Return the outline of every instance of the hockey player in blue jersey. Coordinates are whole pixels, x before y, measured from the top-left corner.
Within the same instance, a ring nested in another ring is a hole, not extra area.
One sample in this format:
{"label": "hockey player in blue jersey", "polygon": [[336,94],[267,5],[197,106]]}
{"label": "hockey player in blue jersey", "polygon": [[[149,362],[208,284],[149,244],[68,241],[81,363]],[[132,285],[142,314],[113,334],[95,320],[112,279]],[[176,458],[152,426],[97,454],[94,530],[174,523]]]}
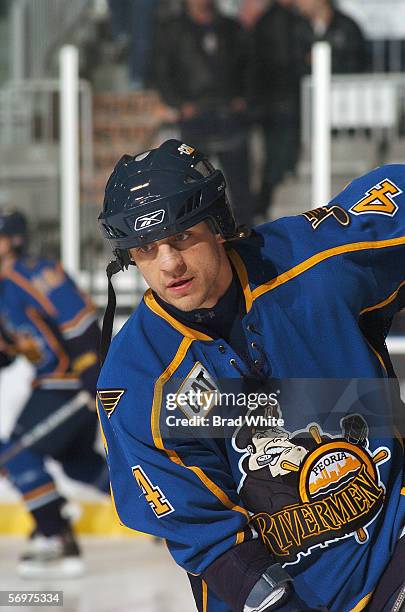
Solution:
{"label": "hockey player in blue jersey", "polygon": [[[165,539],[175,561],[188,572],[199,612],[259,612],[325,609],[335,612],[363,611],[378,612],[400,608],[405,579],[405,504],[403,432],[403,407],[385,341],[393,315],[405,305],[405,165],[380,167],[351,183],[326,206],[259,226],[248,235],[237,229],[226,195],[224,178],[199,151],[172,139],[153,151],[121,158],[110,177],[99,222],[115,256],[107,276],[134,263],[150,287],[132,316],[111,343],[98,382],[98,405],[115,505],[122,524]],[[236,394],[232,404],[224,407],[222,398],[232,386],[250,399],[264,392],[264,405],[248,407],[241,422],[223,426],[222,417],[235,416]],[[104,357],[111,337],[114,296],[111,284],[103,332]]]}
{"label": "hockey player in blue jersey", "polygon": [[[69,477],[94,486],[105,493],[109,491],[108,471],[103,457],[93,449],[97,428],[97,417],[94,408],[95,387],[99,370],[98,359],[99,329],[94,308],[87,296],[80,292],[58,263],[30,256],[27,252],[27,224],[24,216],[16,211],[9,212],[0,210],[0,368],[9,365],[16,356],[23,356],[32,364],[35,374],[31,395],[18,418],[10,437],[0,448],[0,467],[20,493],[35,522],[35,528],[27,550],[18,564],[19,573],[24,577],[69,577],[83,574],[83,562],[68,519],[63,512],[67,502],[57,489],[54,480],[44,467],[45,457],[53,457],[59,462]],[[16,446],[40,424],[43,430],[57,412],[64,415],[59,425],[51,427],[47,435],[42,434],[25,447]]]}

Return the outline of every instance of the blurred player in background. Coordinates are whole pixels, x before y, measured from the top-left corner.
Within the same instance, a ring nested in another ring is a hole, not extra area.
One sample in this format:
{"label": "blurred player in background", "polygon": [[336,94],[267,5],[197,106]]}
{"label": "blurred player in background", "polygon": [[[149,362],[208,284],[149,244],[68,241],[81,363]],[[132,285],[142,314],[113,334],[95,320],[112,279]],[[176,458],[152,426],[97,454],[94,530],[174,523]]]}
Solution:
{"label": "blurred player in background", "polygon": [[[45,468],[43,459],[50,457],[56,459],[69,477],[94,486],[106,493],[109,489],[108,474],[104,459],[93,449],[97,430],[97,421],[93,399],[99,369],[98,360],[99,329],[95,310],[88,297],[82,294],[57,262],[34,258],[26,253],[28,233],[26,220],[21,213],[0,211],[0,368],[9,365],[17,355],[24,355],[36,370],[32,393],[18,418],[10,437],[0,450],[0,467],[21,494],[36,524],[27,549],[17,568],[23,577],[77,576],[83,572],[83,562],[68,519],[64,514],[66,500],[58,491],[52,478]],[[63,420],[47,434],[17,453],[13,451],[20,440],[40,423],[49,426],[55,413],[61,414],[61,407],[74,405],[76,400],[76,411],[64,412]],[[85,390],[87,394],[77,399],[79,392]]]}

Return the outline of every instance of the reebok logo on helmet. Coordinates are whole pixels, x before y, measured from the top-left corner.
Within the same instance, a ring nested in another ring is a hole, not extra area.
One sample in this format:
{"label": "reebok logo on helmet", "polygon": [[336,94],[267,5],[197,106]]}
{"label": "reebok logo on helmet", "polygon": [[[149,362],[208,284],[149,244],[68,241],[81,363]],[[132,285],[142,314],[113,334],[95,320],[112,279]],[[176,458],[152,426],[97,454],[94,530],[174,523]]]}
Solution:
{"label": "reebok logo on helmet", "polygon": [[162,223],[165,217],[165,212],[164,208],[141,216],[136,219],[134,227],[135,231],[139,231],[153,226]]}

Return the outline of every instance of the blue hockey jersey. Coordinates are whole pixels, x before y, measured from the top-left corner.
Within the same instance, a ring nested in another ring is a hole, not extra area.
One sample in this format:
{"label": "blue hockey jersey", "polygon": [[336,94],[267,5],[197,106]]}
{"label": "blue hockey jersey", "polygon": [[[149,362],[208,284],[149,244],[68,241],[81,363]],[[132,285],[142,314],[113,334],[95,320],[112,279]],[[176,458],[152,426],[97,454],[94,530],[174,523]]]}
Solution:
{"label": "blue hockey jersey", "polygon": [[[205,393],[220,392],[224,381],[239,380],[247,365],[223,338],[213,338],[176,320],[157,303],[150,290],[112,343],[98,382],[98,407],[110,473],[113,498],[121,522],[131,528],[164,538],[175,561],[192,575],[200,575],[218,556],[249,538],[262,538],[272,556],[282,563],[293,577],[295,590],[311,606],[325,605],[333,612],[359,611],[365,607],[405,525],[404,453],[400,424],[402,407],[385,342],[391,319],[405,304],[405,165],[392,165],[379,168],[354,181],[325,207],[257,227],[250,238],[234,243],[229,255],[243,290],[246,312],[242,322],[251,358],[264,377],[274,382],[277,423],[235,421],[232,433],[221,440],[196,433],[198,428],[173,430],[172,424],[190,422],[193,416],[215,416],[217,409],[215,402],[208,409],[177,401],[178,393],[198,387]],[[231,612],[203,581],[198,610],[212,612]]]}
{"label": "blue hockey jersey", "polygon": [[87,343],[87,348],[76,347],[77,341],[96,320],[96,311],[88,297],[81,293],[59,264],[54,262],[30,257],[19,257],[12,266],[3,271],[0,277],[0,351],[10,356],[23,355],[30,361],[35,370],[34,385],[46,389],[72,389],[81,387],[80,375],[87,369],[93,367],[97,362],[97,345],[92,346]]}

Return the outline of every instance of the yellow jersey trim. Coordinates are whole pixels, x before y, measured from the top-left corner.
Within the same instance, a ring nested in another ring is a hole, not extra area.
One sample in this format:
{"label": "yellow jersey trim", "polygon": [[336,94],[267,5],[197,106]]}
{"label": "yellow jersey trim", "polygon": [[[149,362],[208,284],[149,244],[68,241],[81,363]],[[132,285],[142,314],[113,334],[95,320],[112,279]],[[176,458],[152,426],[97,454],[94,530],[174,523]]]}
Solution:
{"label": "yellow jersey trim", "polygon": [[246,268],[244,263],[239,254],[232,248],[228,253],[229,257],[235,268],[242,288],[245,300],[246,310],[247,314],[250,311],[253,303],[252,293],[250,288],[248,276]]}
{"label": "yellow jersey trim", "polygon": [[147,306],[156,314],[168,322],[173,327],[183,335],[189,339],[194,340],[212,341],[213,339],[209,336],[191,328],[183,324],[166,312],[156,301],[153,296],[151,289],[148,289],[144,295],[144,300]]}
{"label": "yellow jersey trim", "polygon": [[[382,301],[376,304],[366,308],[360,311],[359,316],[362,316],[363,314],[371,312],[382,308],[390,303],[397,297],[399,292],[404,285],[405,287],[405,281],[402,281],[396,290],[385,299]],[[368,343],[370,347],[376,355],[383,367],[386,372],[387,370],[386,366],[384,363],[383,359],[379,353]]]}
{"label": "yellow jersey trim", "polygon": [[170,460],[180,466],[192,471],[200,480],[223,505],[229,509],[239,512],[249,518],[248,512],[243,508],[233,503],[229,497],[204,473],[202,469],[196,466],[189,466],[185,465],[175,450],[165,448],[161,435],[160,428],[160,418],[163,390],[164,385],[174,374],[184,359],[189,348],[194,341],[186,336],[180,344],[176,354],[171,362],[155,383],[154,395],[152,404],[151,425],[152,435],[156,448],[165,452]]}
{"label": "yellow jersey trim", "polygon": [[352,243],[331,248],[316,254],[276,277],[259,286],[252,291],[253,301],[262,295],[278,287],[295,278],[320,263],[332,257],[346,253],[374,249],[386,248],[405,244],[405,236],[398,238],[372,242],[364,242]]}
{"label": "yellow jersey trim", "polygon": [[360,314],[361,315],[365,313],[380,309],[392,302],[398,295],[399,292],[404,285],[405,287],[405,280],[400,283],[400,284],[396,290],[388,297],[384,300],[375,305],[366,308],[361,311]]}
{"label": "yellow jersey trim", "polygon": [[370,593],[363,597],[354,608],[349,611],[352,612],[359,612],[365,609],[365,608],[369,602],[372,596],[373,592],[370,592]]}
{"label": "yellow jersey trim", "polygon": [[99,400],[97,396],[95,400],[96,411],[97,413],[100,430],[100,432],[103,444],[104,449],[107,455],[108,455],[108,446],[107,442],[103,428],[102,423],[100,417],[98,401],[99,403]]}
{"label": "yellow jersey trim", "polygon": [[207,612],[208,610],[208,589],[207,584],[203,579],[202,581],[202,608],[203,612]]}

